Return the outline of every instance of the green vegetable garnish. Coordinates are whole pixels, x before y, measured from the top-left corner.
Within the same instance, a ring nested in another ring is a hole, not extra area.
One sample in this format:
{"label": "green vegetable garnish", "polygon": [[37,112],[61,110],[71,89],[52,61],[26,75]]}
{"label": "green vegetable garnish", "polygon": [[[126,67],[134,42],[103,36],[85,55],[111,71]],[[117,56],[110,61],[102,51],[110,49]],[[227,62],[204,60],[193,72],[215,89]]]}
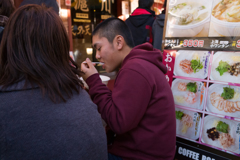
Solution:
{"label": "green vegetable garnish", "polygon": [[229,67],[230,69],[230,65],[226,62],[221,60],[219,63],[219,65],[216,69],[220,74],[221,77],[225,71],[226,73],[228,70]]}
{"label": "green vegetable garnish", "polygon": [[172,12],[174,8],[175,10],[182,7],[188,5],[186,3],[183,3],[179,4],[175,6],[171,9]]}
{"label": "green vegetable garnish", "polygon": [[184,115],[184,113],[180,111],[175,111],[176,115],[176,119],[177,119],[181,120]]}
{"label": "green vegetable garnish", "polygon": [[199,61],[201,60],[197,60],[193,59],[192,61],[191,59],[191,68],[193,69],[194,73],[198,72],[199,70],[203,68],[203,66],[201,62]]}
{"label": "green vegetable garnish", "polygon": [[197,86],[196,82],[191,83],[193,82],[189,82],[187,85],[187,89],[188,91],[196,93],[197,91]]}
{"label": "green vegetable garnish", "polygon": [[203,6],[202,5],[202,9],[205,9],[207,7]]}
{"label": "green vegetable garnish", "polygon": [[219,121],[216,128],[217,130],[224,133],[228,133],[228,129],[229,125],[225,123],[226,122]]}
{"label": "green vegetable garnish", "polygon": [[232,99],[234,96],[234,89],[229,87],[224,87],[223,90],[224,88],[223,94],[222,92],[221,97],[224,97],[222,98],[226,100],[227,99]]}

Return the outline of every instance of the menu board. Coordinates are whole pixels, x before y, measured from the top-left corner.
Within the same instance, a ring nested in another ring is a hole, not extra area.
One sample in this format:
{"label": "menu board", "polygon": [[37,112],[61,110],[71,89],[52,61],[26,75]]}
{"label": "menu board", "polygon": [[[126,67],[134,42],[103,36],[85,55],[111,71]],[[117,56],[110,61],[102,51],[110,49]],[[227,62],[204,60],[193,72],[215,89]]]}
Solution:
{"label": "menu board", "polygon": [[166,49],[186,49],[221,50],[231,50],[240,51],[240,0],[200,0],[202,1],[194,0],[170,0],[168,4],[168,11],[164,45]]}
{"label": "menu board", "polygon": [[164,33],[164,40],[163,63],[167,66],[168,70],[166,77],[171,87],[174,98],[176,114],[177,136],[184,139],[234,155],[240,159],[240,65],[240,0],[169,0],[167,6],[167,12]]}
{"label": "menu board", "polygon": [[219,152],[224,153],[229,153],[239,159],[240,155],[240,0],[169,0],[167,6],[166,23],[165,21],[164,36],[163,63],[167,66],[168,70],[166,77],[171,87],[174,98],[176,115],[176,122],[177,126],[176,131],[177,136],[190,142],[205,146],[207,151],[208,147],[213,148]]}
{"label": "menu board", "polygon": [[173,68],[172,75],[167,75],[172,77],[171,87],[174,98],[175,106],[176,108],[177,136],[201,144],[229,153],[240,156],[240,71],[240,53],[230,51],[226,52],[219,51],[215,52],[196,50],[164,50],[163,54],[166,60],[167,55],[171,55],[171,59],[174,59],[174,64],[167,66]]}

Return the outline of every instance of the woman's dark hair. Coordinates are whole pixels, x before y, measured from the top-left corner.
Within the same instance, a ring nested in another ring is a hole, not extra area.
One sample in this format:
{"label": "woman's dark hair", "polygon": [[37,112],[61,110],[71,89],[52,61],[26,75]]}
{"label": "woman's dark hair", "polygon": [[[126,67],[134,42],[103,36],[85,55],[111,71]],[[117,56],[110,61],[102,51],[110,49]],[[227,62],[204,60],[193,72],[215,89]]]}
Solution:
{"label": "woman's dark hair", "polygon": [[5,17],[10,17],[10,15],[14,12],[15,8],[12,0],[0,0],[0,15],[7,16]]}
{"label": "woman's dark hair", "polygon": [[62,101],[66,102],[67,98],[71,98],[74,90],[78,93],[82,85],[81,81],[76,76],[81,74],[76,63],[69,57],[69,40],[64,26],[59,16],[48,7],[37,5],[25,5],[16,10],[10,18],[5,28],[0,49],[0,86],[6,88],[15,83],[25,80],[25,86],[32,85],[38,85],[42,91],[43,95],[47,94],[53,102],[58,102]]}
{"label": "woman's dark hair", "polygon": [[134,43],[130,29],[128,27],[125,22],[118,18],[112,17],[105,20],[99,24],[97,25],[92,34],[92,36],[97,35],[99,35],[99,37],[106,37],[111,44],[116,36],[117,35],[122,35],[127,45],[132,48],[134,47]]}
{"label": "woman's dark hair", "polygon": [[154,2],[154,0],[139,0],[138,2],[139,8],[150,9],[151,9],[152,6]]}

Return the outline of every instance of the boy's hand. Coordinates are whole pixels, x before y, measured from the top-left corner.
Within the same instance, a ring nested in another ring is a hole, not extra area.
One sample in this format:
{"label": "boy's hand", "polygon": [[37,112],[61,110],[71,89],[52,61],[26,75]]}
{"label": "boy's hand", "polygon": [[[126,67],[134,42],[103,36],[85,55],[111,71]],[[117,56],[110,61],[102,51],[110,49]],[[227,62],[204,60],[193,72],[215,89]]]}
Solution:
{"label": "boy's hand", "polygon": [[81,70],[84,74],[82,76],[84,80],[85,80],[92,75],[96,73],[98,73],[98,72],[95,67],[94,65],[88,57],[85,62],[84,60],[83,64],[82,62],[81,65]]}

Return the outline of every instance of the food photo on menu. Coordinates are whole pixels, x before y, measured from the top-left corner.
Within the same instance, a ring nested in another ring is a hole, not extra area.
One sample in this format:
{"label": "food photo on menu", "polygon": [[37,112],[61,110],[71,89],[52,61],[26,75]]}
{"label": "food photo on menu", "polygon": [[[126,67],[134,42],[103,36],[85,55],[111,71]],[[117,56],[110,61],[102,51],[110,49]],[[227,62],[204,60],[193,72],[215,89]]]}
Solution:
{"label": "food photo on menu", "polygon": [[211,112],[232,117],[240,118],[240,87],[236,86],[231,86],[223,84],[211,84],[208,89],[207,103],[206,110],[209,112]]}
{"label": "food photo on menu", "polygon": [[205,89],[204,83],[203,82],[180,79],[177,79],[177,78],[173,80],[172,85],[172,90],[175,104],[178,105],[192,108],[200,110],[202,110],[203,106],[203,101]]}
{"label": "food photo on menu", "polygon": [[213,0],[213,7],[211,13],[211,20],[209,32],[209,37],[219,37],[236,36],[234,37],[240,36],[240,0]]}
{"label": "food photo on menu", "polygon": [[209,63],[210,52],[206,51],[196,51],[190,50],[192,51],[186,50],[179,50],[176,55],[174,69],[174,75],[177,76],[189,77],[196,78],[204,79],[207,78],[208,73],[208,69]]}
{"label": "food photo on menu", "polygon": [[208,37],[210,22],[211,11],[212,5],[211,5],[213,0],[200,0],[202,1],[194,0],[170,0],[169,5],[167,27],[166,33],[166,37]]}
{"label": "food photo on menu", "polygon": [[220,52],[216,52],[213,56],[211,71],[210,79],[212,80],[228,82],[235,83],[240,83],[240,52],[224,52],[218,51]]}
{"label": "food photo on menu", "polygon": [[201,116],[198,112],[194,112],[178,108],[175,108],[176,118],[176,134],[193,140],[197,140],[199,138],[199,134],[201,122]]}
{"label": "food photo on menu", "polygon": [[212,146],[214,146],[222,149],[225,150],[239,154],[240,152],[239,148],[240,146],[239,138],[240,136],[239,130],[240,122],[223,118],[218,117],[209,115],[206,115],[205,119],[204,117],[204,123],[202,131],[202,136],[201,138],[202,142]]}

